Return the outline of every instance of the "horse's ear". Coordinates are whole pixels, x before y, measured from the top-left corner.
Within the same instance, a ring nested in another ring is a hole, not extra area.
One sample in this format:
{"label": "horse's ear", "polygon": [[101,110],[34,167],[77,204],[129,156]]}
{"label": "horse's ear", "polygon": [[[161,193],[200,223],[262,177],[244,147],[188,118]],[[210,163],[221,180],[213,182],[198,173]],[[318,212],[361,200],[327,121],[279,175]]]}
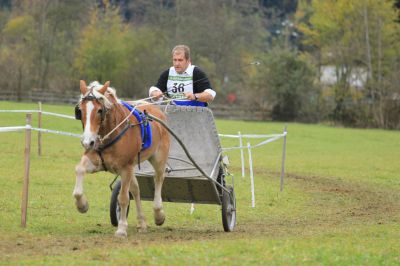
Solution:
{"label": "horse's ear", "polygon": [[110,81],[107,81],[100,90],[97,91],[104,95],[106,91],[110,84]]}
{"label": "horse's ear", "polygon": [[85,81],[84,80],[80,80],[80,86],[81,94],[84,95],[86,94],[87,90],[87,86]]}

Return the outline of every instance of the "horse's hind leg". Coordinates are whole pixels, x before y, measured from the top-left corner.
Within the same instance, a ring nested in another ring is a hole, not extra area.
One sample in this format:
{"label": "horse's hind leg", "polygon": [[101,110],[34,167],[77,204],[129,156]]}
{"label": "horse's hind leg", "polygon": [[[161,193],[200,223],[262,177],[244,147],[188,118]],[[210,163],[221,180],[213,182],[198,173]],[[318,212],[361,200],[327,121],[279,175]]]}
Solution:
{"label": "horse's hind leg", "polygon": [[140,195],[140,191],[137,179],[135,175],[133,174],[131,179],[131,183],[130,190],[133,194],[135,203],[136,204],[137,222],[137,231],[143,233],[147,231],[147,226],[145,217],[142,209]]}
{"label": "horse's hind leg", "polygon": [[83,193],[83,184],[84,174],[88,172],[90,173],[95,171],[98,170],[96,166],[92,163],[88,157],[84,155],[81,159],[80,163],[76,166],[75,170],[76,174],[76,181],[74,189],[73,194],[76,200],[75,203],[77,208],[79,212],[84,213],[88,211],[89,205],[85,196]]}

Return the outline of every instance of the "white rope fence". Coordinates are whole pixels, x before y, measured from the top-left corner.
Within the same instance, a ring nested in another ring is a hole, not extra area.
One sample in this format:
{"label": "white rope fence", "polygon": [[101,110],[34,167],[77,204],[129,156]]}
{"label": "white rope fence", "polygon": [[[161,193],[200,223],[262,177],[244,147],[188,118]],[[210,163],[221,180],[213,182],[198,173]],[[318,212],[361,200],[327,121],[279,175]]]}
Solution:
{"label": "white rope fence", "polygon": [[79,138],[81,137],[81,134],[77,134],[68,132],[61,131],[48,129],[38,128],[33,127],[29,125],[25,125],[27,126],[23,126],[5,127],[0,127],[0,132],[15,132],[27,130],[32,130],[40,132],[50,133],[68,136]]}
{"label": "white rope fence", "polygon": [[[41,154],[41,134],[42,132],[55,134],[79,138],[82,135],[73,133],[56,130],[49,129],[45,129],[41,128],[42,120],[42,114],[64,118],[71,119],[75,119],[75,117],[67,115],[43,111],[42,110],[41,102],[39,102],[39,110],[0,110],[0,113],[26,113],[26,125],[22,126],[0,127],[0,132],[14,132],[25,131],[25,145],[24,156],[25,160],[24,171],[24,176],[22,189],[21,212],[21,226],[26,228],[28,201],[29,184],[30,162],[31,133],[33,131],[31,130],[38,131],[38,149],[39,157]],[[31,127],[32,113],[38,113],[38,127]]]}
{"label": "white rope fence", "polygon": [[9,132],[18,131],[22,131],[27,129],[27,126],[15,126],[11,127],[0,127],[0,132]]}
{"label": "white rope fence", "polygon": [[[250,148],[254,148],[262,146],[266,144],[277,140],[286,136],[287,134],[287,132],[285,132],[281,134],[269,135],[258,135],[260,136],[255,135],[241,135],[242,138],[270,138],[268,139],[263,141],[255,145],[251,146],[250,147]],[[239,145],[241,146],[236,146],[232,147],[222,148],[223,151],[226,151],[238,149],[242,149],[249,148],[248,144],[247,146]],[[232,135],[225,135],[219,134],[220,137],[230,137],[235,136],[233,137],[237,138],[240,136]],[[259,137],[261,136],[265,136],[263,137]]]}
{"label": "white rope fence", "polygon": [[[63,131],[41,128],[42,123],[41,118],[42,114],[52,116],[69,119],[75,119],[75,117],[67,115],[44,111],[43,112],[41,104],[39,101],[39,110],[0,110],[0,113],[26,113],[26,120],[27,124],[23,126],[0,127],[0,132],[13,132],[24,131],[26,132],[25,143],[25,172],[22,197],[21,210],[21,226],[25,227],[26,225],[27,206],[28,196],[29,173],[30,157],[30,153],[31,131],[38,131],[38,149],[39,157],[41,154],[41,132],[80,138],[82,134],[77,134]],[[251,184],[252,206],[254,209],[255,205],[253,164],[251,150],[283,138],[284,139],[281,169],[280,188],[281,192],[283,189],[284,168],[286,152],[286,141],[287,131],[285,126],[283,134],[270,134],[266,135],[246,134],[242,134],[238,131],[238,135],[224,134],[217,134],[222,138],[239,138],[239,146],[227,147],[221,149],[224,151],[240,150],[241,154],[242,177],[246,177],[245,176],[244,149],[248,151],[250,174]],[[38,127],[31,127],[31,113],[38,113]],[[266,139],[252,146],[248,141],[247,145],[243,145],[243,139],[252,139],[250,138],[257,139]],[[195,209],[191,206],[191,213]]]}
{"label": "white rope fence", "polygon": [[48,115],[53,116],[70,119],[73,119],[74,121],[75,117],[73,116],[72,116],[61,114],[49,112],[38,110],[0,110],[0,113],[40,113]]}
{"label": "white rope fence", "polygon": [[[283,187],[284,169],[286,154],[286,144],[287,128],[286,125],[282,134],[254,135],[256,134],[241,134],[241,132],[238,132],[238,135],[220,134],[219,133],[219,137],[232,138],[239,138],[239,146],[237,146],[222,148],[223,151],[240,150],[241,154],[242,178],[245,177],[245,170],[244,151],[246,148],[248,152],[249,162],[249,166],[251,186],[252,203],[252,207],[255,208],[254,174],[253,167],[253,163],[251,151],[253,149],[267,144],[278,140],[282,138],[284,139],[283,146],[282,161],[281,166],[280,187],[280,191],[283,191]],[[257,143],[259,144],[252,145],[247,141],[247,145],[243,145],[243,139],[250,139],[253,138],[259,139],[262,138],[266,140]]]}

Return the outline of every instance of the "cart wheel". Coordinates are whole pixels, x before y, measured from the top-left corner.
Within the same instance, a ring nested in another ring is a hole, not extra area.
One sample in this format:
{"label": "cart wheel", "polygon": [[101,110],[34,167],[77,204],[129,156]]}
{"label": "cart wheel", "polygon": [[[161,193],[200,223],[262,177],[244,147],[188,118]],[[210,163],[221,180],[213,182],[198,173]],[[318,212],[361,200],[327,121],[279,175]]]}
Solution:
{"label": "cart wheel", "polygon": [[232,186],[228,186],[225,188],[227,188],[230,193],[229,193],[224,190],[222,190],[222,217],[223,227],[225,232],[229,232],[233,231],[234,228],[236,223],[236,201],[233,187]]}
{"label": "cart wheel", "polygon": [[[121,187],[121,182],[119,179],[115,184],[114,189],[113,187],[110,203],[110,216],[111,224],[116,227],[118,224],[120,217],[120,206],[118,202],[118,197]],[[127,218],[129,214],[129,212],[130,202],[129,204],[128,202],[127,213]],[[130,198],[131,200],[131,196],[130,194]]]}

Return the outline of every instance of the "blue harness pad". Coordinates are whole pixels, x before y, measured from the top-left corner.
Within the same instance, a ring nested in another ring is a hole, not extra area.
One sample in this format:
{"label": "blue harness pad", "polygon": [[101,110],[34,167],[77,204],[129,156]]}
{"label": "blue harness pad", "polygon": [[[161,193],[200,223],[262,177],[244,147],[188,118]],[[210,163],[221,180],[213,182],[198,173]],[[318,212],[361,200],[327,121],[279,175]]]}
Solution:
{"label": "blue harness pad", "polygon": [[[147,118],[145,114],[136,109],[133,112],[133,114],[136,118],[137,119],[140,126],[142,143],[142,150],[144,150],[150,147],[152,143],[152,132],[150,123]],[[134,109],[134,107],[127,103],[121,100],[120,99],[120,103],[126,107],[131,113],[133,109]]]}
{"label": "blue harness pad", "polygon": [[196,106],[205,107],[206,105],[206,103],[198,101],[190,100],[173,100],[173,102],[175,105],[186,106]]}

